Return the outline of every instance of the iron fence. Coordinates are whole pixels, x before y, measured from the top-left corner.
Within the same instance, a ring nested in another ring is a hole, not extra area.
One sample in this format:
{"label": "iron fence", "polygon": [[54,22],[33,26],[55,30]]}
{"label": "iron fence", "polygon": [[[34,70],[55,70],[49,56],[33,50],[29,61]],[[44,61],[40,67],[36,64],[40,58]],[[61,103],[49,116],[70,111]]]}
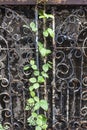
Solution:
{"label": "iron fence", "polygon": [[[87,6],[46,6],[45,8],[42,6],[32,6],[0,6],[0,120],[4,125],[8,125],[10,126],[9,130],[23,130],[34,129],[29,127],[27,123],[27,118],[30,113],[25,111],[26,100],[27,100],[29,96],[28,92],[29,82],[28,80],[32,73],[31,71],[24,71],[23,66],[29,63],[30,59],[35,58],[38,66],[39,70],[43,62],[38,53],[38,46],[37,44],[39,39],[43,41],[46,47],[52,49],[52,54],[46,60],[52,60],[53,66],[49,73],[49,80],[47,79],[44,85],[42,85],[39,92],[40,96],[44,96],[48,100],[49,104],[49,109],[47,113],[48,119],[48,130],[87,130]],[[55,16],[53,20],[49,19],[45,21],[38,19],[38,13],[39,9],[44,9],[47,13],[51,13]],[[53,39],[49,38],[44,38],[42,35],[42,31],[47,27],[52,27],[55,32],[55,36]],[[24,24],[28,24],[33,20],[38,28],[37,33],[34,33],[30,30],[23,27]]]}

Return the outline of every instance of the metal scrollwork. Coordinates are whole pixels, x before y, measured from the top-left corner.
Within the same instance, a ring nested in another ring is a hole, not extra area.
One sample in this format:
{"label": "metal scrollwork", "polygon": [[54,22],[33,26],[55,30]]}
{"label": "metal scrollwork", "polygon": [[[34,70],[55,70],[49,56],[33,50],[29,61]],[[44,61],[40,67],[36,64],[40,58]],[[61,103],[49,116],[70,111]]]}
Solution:
{"label": "metal scrollwork", "polygon": [[82,94],[82,100],[86,101],[87,99],[87,91],[83,91]]}
{"label": "metal scrollwork", "polygon": [[55,46],[54,52],[56,57],[52,57],[55,59],[54,66],[55,64],[55,81],[53,94],[53,103],[54,101],[53,108],[53,112],[55,123],[54,121],[53,127],[54,125],[54,130],[64,130],[64,124],[62,124],[62,120],[59,120],[58,117],[60,117],[60,113],[63,119],[66,120],[66,126],[65,130],[69,129],[70,130],[86,130],[87,128],[87,121],[86,123],[87,117],[87,64],[87,21],[87,12],[86,7],[81,7],[78,9],[64,9],[66,10],[61,9],[60,11],[56,8],[55,10],[54,8],[56,22],[55,20],[56,29]]}
{"label": "metal scrollwork", "polygon": [[[9,126],[9,130],[22,130],[26,129],[27,130],[27,124],[26,120],[27,116],[25,109],[26,97],[29,95],[27,94],[28,88],[25,86],[28,86],[28,80],[31,73],[23,70],[24,65],[29,64],[29,60],[33,57],[35,56],[35,35],[32,31],[31,29],[27,29],[22,26],[25,24],[29,24],[30,22],[29,20],[25,15],[24,13],[23,15],[21,10],[19,15],[15,9],[14,10],[1,6],[0,9],[0,20],[1,18],[0,25],[0,112],[0,122],[2,122],[4,126],[8,125]],[[32,9],[34,12],[33,8]]]}
{"label": "metal scrollwork", "polygon": [[[49,73],[49,81],[46,79],[47,91],[43,92],[43,87],[41,87],[40,96],[46,93],[50,108],[49,107],[48,114],[49,119],[48,121],[49,126],[49,130],[87,130],[87,21],[87,10],[86,6],[71,7],[67,8],[69,6],[62,8],[63,7],[55,7],[50,8],[53,12],[55,16],[55,19],[53,19],[53,25],[55,33],[55,37],[53,40],[53,45],[47,45],[48,48],[52,46],[52,51],[53,57],[48,56],[53,62],[53,67]],[[37,57],[38,53],[35,39],[43,39],[40,33],[43,22],[39,19],[36,23],[38,22],[39,30],[38,31],[40,35],[35,35],[30,28],[28,29],[23,26],[25,24],[29,25],[31,21],[37,20],[35,14],[34,6],[25,7],[15,6],[7,8],[8,7],[1,6],[0,9],[0,120],[4,126],[8,125],[10,130],[23,130],[34,129],[27,126],[27,118],[30,113],[25,111],[25,107],[27,99],[29,96],[28,90],[29,84],[28,80],[32,75],[32,70],[24,70],[23,67],[29,64],[30,59],[35,58],[40,61],[37,61],[40,67],[42,63],[41,57]],[[52,43],[52,39],[46,39],[47,43]],[[47,20],[47,26],[49,22],[51,27],[52,21]],[[49,6],[45,8],[49,10]]]}
{"label": "metal scrollwork", "polygon": [[78,79],[74,78],[72,78],[69,82],[69,88],[75,91],[78,91],[80,88],[80,81]]}

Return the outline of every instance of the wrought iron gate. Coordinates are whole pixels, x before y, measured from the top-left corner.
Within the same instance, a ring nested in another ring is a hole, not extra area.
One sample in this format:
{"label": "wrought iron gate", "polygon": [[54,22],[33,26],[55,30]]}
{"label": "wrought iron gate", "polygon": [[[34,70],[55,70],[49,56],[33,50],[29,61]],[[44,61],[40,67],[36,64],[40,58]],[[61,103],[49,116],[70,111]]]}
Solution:
{"label": "wrought iron gate", "polygon": [[[45,89],[42,85],[40,92],[40,96],[45,96],[49,103],[49,109],[47,114],[48,116],[48,123],[49,125],[48,130],[87,130],[87,64],[87,6],[64,6],[66,7],[60,6],[47,6],[45,10],[49,13],[51,13],[55,16],[53,20],[49,20],[45,23],[44,21],[38,20],[38,10],[43,8],[43,6],[38,6],[38,8],[34,6],[1,6],[0,9],[0,120],[4,125],[8,124],[10,126],[10,130],[27,130],[33,128],[29,128],[26,122],[27,116],[30,114],[25,111],[26,100],[28,97],[28,88],[29,84],[28,79],[31,75],[31,71],[23,71],[23,66],[27,64],[32,57],[34,57],[38,66],[41,67],[42,61],[39,56],[37,49],[37,43],[38,39],[42,39],[48,48],[52,49],[52,54],[48,57],[53,63],[53,67],[49,74],[50,79],[46,80]],[[49,26],[53,28],[55,32],[55,36],[52,40],[51,38],[46,39],[41,35],[41,31],[47,26]],[[29,24],[32,20],[35,22],[38,28],[38,33],[36,34],[29,30],[23,28],[23,25],[27,23]]]}

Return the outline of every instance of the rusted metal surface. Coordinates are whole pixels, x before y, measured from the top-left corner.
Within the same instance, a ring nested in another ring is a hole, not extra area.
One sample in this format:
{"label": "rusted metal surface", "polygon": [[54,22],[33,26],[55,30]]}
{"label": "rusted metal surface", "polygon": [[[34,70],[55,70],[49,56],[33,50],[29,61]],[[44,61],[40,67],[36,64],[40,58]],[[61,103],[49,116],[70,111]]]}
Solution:
{"label": "rusted metal surface", "polygon": [[[34,130],[34,127],[29,127],[27,123],[27,119],[30,113],[25,110],[26,102],[29,96],[29,92],[28,94],[30,84],[28,79],[32,76],[32,71],[24,71],[22,66],[29,64],[30,59],[35,58],[37,64],[40,69],[42,64],[48,60],[53,61],[53,66],[49,73],[49,81],[47,78],[45,84],[41,86],[40,91],[36,91],[39,97],[44,97],[48,100],[49,104],[49,109],[47,114],[48,118],[48,130],[87,130],[87,6],[75,6],[77,7],[72,6],[64,7],[60,6],[49,6],[44,8],[44,11],[50,13],[50,12],[54,15],[54,19],[49,19],[45,21],[38,19],[38,10],[43,8],[42,6],[37,7],[33,6],[10,6],[7,8],[0,5],[0,120],[4,125],[8,124],[10,126],[9,130]],[[52,50],[52,54],[50,55],[48,59],[44,59],[44,61],[39,57],[38,48],[38,42],[39,38],[42,42],[45,41],[43,45]],[[42,33],[46,27],[52,27],[55,33],[55,37],[52,39],[48,38],[44,40]],[[38,28],[37,34],[33,33],[30,29],[27,29],[23,27],[24,24],[28,24],[32,21],[36,22],[35,23]]]}
{"label": "rusted metal surface", "polygon": [[[28,79],[30,74],[31,76],[31,72],[29,72],[23,71],[23,66],[27,64],[28,64],[29,60],[37,54],[33,53],[35,52],[35,39],[34,35],[31,30],[24,29],[23,26],[24,24],[29,23],[30,23],[30,21],[35,19],[34,13],[35,11],[31,8],[27,8],[27,12],[30,14],[32,14],[32,16],[29,16],[29,20],[26,16],[25,18],[25,13],[22,12],[22,10],[18,12],[22,13],[24,14],[19,15],[18,13],[13,10],[7,9],[9,8],[0,7],[0,21],[1,19],[0,28],[0,122],[3,122],[3,125],[7,125],[6,124],[10,126],[9,130],[26,130],[28,129],[26,125],[26,116],[30,113],[26,113],[25,108],[26,100],[28,97],[28,88],[29,84]],[[17,6],[17,11],[20,10],[19,6],[18,8]]]}
{"label": "rusted metal surface", "polygon": [[[54,5],[58,4],[56,5],[86,5],[87,4],[87,0],[47,0],[46,1],[47,1],[46,4]],[[5,4],[17,5],[18,4],[23,5],[21,4],[25,5],[23,4],[27,5],[25,4],[31,5],[35,5],[37,3],[37,0],[6,0],[0,0],[0,5]],[[42,1],[39,3],[42,4],[44,3],[42,2],[45,1],[46,0],[38,0],[38,1]]]}
{"label": "rusted metal surface", "polygon": [[36,0],[1,0],[0,3],[0,5],[6,4],[13,5],[20,5],[18,4],[23,5],[27,5],[25,4],[31,5],[35,5],[37,3]]}
{"label": "rusted metal surface", "polygon": [[56,4],[67,5],[65,4],[70,5],[83,5],[87,4],[87,0],[49,0],[48,3],[49,4]]}
{"label": "rusted metal surface", "polygon": [[[87,69],[86,67],[87,57],[86,59],[87,53],[86,54],[87,50],[87,32],[86,27],[87,27],[86,23],[87,19],[87,12],[86,7],[81,7],[77,9],[72,8],[63,10],[65,9],[64,8],[59,11],[60,10],[56,8],[54,11],[55,17],[55,29],[56,27],[55,41],[56,43],[54,52],[55,54],[55,60],[54,64],[56,64],[55,67],[55,77],[55,86],[53,96],[54,94],[53,101],[53,112],[54,116],[53,123],[54,121],[53,128],[55,130],[68,130],[66,129],[73,130],[86,130],[87,128],[87,116],[86,111],[87,113],[86,107],[87,109],[87,104],[86,100],[83,99],[84,92],[86,97],[86,85],[85,83],[84,85],[84,80],[86,84]],[[85,125],[83,124],[86,123]]]}

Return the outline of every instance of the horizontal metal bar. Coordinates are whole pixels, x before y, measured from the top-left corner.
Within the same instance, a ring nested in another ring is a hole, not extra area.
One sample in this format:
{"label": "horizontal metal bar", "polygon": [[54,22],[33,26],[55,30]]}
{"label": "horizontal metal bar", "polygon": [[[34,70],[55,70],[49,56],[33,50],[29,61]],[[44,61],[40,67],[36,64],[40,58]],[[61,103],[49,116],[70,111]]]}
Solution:
{"label": "horizontal metal bar", "polygon": [[48,4],[54,4],[67,5],[86,5],[87,4],[87,0],[48,0]]}
{"label": "horizontal metal bar", "polygon": [[[41,1],[40,4],[43,4],[43,1],[47,1],[46,4],[53,5],[87,5],[87,0],[38,0]],[[17,4],[23,5],[27,5],[25,4],[31,5],[35,5],[37,2],[37,0],[0,0],[0,5],[6,4],[15,5],[19,5]]]}

